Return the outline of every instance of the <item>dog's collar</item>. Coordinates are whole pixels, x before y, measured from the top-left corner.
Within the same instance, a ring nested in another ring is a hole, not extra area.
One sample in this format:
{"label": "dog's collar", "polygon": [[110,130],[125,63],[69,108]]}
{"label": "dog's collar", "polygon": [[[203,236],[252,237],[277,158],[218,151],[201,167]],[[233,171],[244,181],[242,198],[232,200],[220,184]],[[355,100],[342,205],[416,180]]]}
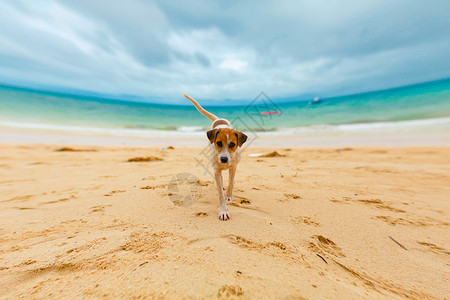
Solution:
{"label": "dog's collar", "polygon": [[212,129],[230,128],[231,128],[231,127],[227,125],[224,125],[220,124],[222,125],[217,125],[217,126]]}
{"label": "dog's collar", "polygon": [[231,124],[228,120],[224,119],[218,119],[214,121],[212,125],[212,129],[228,128],[232,128]]}

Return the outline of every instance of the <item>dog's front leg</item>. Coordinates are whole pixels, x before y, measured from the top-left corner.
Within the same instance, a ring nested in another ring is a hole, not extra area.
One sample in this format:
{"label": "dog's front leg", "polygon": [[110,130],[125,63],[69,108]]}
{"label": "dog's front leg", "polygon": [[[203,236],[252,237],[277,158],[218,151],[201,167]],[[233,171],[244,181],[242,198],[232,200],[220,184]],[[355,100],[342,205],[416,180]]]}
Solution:
{"label": "dog's front leg", "polygon": [[234,166],[229,168],[229,184],[228,184],[226,200],[229,201],[231,201],[233,196],[232,194],[233,192],[235,175],[236,173],[236,166]]}
{"label": "dog's front leg", "polygon": [[224,197],[223,186],[223,182],[222,171],[220,170],[216,170],[215,175],[216,184],[219,196],[220,206],[219,219],[224,221],[229,219],[230,217],[229,213],[228,212],[227,205]]}

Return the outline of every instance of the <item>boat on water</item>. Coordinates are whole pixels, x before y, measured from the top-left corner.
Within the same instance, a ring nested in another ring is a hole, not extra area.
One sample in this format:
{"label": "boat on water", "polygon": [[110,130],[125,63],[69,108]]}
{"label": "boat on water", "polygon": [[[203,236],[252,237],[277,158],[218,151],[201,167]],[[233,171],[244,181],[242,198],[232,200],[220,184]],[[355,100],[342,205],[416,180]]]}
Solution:
{"label": "boat on water", "polygon": [[310,105],[313,105],[318,104],[322,102],[321,98],[316,96],[317,97],[315,97],[311,100],[309,102]]}

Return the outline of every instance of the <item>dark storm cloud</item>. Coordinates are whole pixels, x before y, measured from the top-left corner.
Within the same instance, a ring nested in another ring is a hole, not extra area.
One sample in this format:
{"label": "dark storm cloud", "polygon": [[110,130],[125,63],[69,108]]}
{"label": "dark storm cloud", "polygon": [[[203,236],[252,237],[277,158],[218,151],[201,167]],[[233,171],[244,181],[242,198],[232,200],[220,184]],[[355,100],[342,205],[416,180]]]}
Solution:
{"label": "dark storm cloud", "polygon": [[360,92],[443,78],[450,76],[450,34],[448,18],[450,5],[448,1],[258,1],[235,2],[227,1],[196,1],[184,2],[162,1],[149,2],[134,0],[126,2],[110,1],[62,1],[0,2],[0,81],[79,89],[109,94],[129,94],[173,102],[182,101],[179,90],[184,90],[201,99],[250,99],[263,90],[274,98],[292,97],[310,93],[326,96]]}

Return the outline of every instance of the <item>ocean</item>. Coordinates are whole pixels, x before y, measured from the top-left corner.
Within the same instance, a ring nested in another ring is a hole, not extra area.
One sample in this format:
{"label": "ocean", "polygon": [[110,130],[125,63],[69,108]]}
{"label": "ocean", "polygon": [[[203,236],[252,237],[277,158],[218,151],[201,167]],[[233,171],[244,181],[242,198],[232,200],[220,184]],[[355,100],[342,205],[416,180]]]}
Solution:
{"label": "ocean", "polygon": [[[245,105],[229,106],[203,106],[208,110],[220,117],[230,120],[236,128],[243,131],[266,132],[275,135],[289,133],[328,130],[343,130],[351,131],[360,128],[379,130],[385,127],[403,128],[423,124],[430,127],[450,124],[450,79],[430,82],[391,89],[332,98],[314,99],[306,99],[284,103],[279,103],[276,98],[271,98],[269,93],[259,93]],[[161,137],[179,135],[187,136],[201,132],[210,127],[210,121],[196,110],[186,98],[186,105],[167,105],[115,100],[57,93],[0,85],[0,123],[1,127],[90,134],[149,137],[156,136]]]}

